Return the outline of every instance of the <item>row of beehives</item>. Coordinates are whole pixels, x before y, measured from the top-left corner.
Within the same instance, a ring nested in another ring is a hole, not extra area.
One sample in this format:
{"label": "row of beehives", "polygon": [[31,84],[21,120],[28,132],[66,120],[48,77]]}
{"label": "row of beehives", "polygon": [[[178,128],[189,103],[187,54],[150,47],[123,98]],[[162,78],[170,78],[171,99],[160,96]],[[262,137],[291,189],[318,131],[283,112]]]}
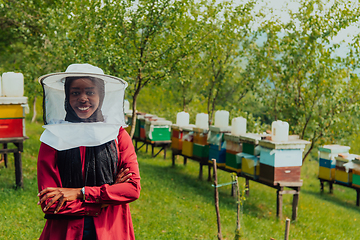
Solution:
{"label": "row of beehives", "polygon": [[349,186],[360,187],[360,155],[353,154],[349,154],[350,148],[349,146],[335,145],[324,145],[318,149],[319,163],[319,178],[321,179],[338,182]]}
{"label": "row of beehives", "polygon": [[[171,124],[171,122],[150,114],[137,113],[136,118],[136,125],[134,137],[144,140],[159,141],[167,141],[171,140],[171,148],[185,156],[190,157],[209,160],[216,159],[218,166],[247,176],[274,184],[278,182],[299,182],[302,163],[303,150],[309,142],[299,139],[298,136],[289,136],[287,123],[277,121],[273,123],[271,134],[262,134],[246,133],[246,122],[239,118],[233,119],[232,126],[228,126],[228,115],[222,111],[218,118],[215,117],[215,124],[207,129],[207,118],[204,118],[204,114],[198,114],[200,120],[206,121],[206,125],[201,123],[189,124],[188,115],[182,112],[177,115],[177,124]],[[282,136],[275,138],[274,132],[278,133],[282,132]],[[131,123],[131,114],[127,113],[128,123]],[[285,124],[285,130],[278,128]],[[129,132],[130,127],[126,128]]]}
{"label": "row of beehives", "polygon": [[[161,141],[170,141],[171,139],[170,133],[172,122],[163,118],[157,117],[156,115],[148,114],[140,112],[136,112],[136,123],[134,137],[142,140]],[[224,110],[215,111],[215,117],[214,126],[226,131],[231,132],[231,134],[237,136],[246,133],[246,119],[242,117],[233,118],[231,127],[229,124],[229,112]],[[189,123],[189,113],[183,112],[177,113],[175,126],[184,127],[194,127],[204,129],[208,129],[209,119],[208,114],[200,113],[196,115],[196,121],[195,125]],[[273,132],[278,134],[272,134],[273,140],[280,141],[287,141],[289,127],[286,122],[278,121],[274,121],[272,128]],[[129,108],[129,102],[125,100],[124,108],[128,126],[126,131],[130,132],[130,127],[132,123],[132,112]]]}
{"label": "row of beehives", "polygon": [[302,163],[303,150],[309,142],[299,139],[295,136],[289,136],[288,141],[276,142],[271,140],[271,135],[267,134],[261,134],[247,133],[239,135],[233,135],[230,132],[214,126],[210,126],[209,130],[193,127],[180,127],[172,125],[172,149],[179,151],[185,156],[192,158],[201,160],[206,159],[211,164],[212,159],[216,159],[217,166],[272,184],[280,182],[299,182]]}

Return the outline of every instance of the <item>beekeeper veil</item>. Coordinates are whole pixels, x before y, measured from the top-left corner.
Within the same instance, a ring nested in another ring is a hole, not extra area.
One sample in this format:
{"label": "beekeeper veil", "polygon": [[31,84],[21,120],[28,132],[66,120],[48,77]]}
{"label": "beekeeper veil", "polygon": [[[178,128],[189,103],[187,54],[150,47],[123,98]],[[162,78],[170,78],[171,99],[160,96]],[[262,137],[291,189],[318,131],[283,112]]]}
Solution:
{"label": "beekeeper veil", "polygon": [[115,139],[121,126],[126,126],[125,122],[123,105],[124,101],[124,94],[127,83],[122,79],[104,74],[100,68],[87,64],[71,64],[64,72],[48,74],[39,78],[39,82],[42,84],[44,93],[43,100],[43,110],[44,126],[45,130],[41,136],[40,141],[58,150],[64,150],[82,146],[97,146]]}

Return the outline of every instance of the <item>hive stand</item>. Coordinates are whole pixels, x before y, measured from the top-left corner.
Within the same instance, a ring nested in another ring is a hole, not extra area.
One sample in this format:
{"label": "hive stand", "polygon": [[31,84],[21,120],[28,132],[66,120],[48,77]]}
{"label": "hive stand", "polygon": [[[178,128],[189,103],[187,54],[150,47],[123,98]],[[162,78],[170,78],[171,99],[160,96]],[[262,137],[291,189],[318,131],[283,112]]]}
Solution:
{"label": "hive stand", "polygon": [[324,190],[324,184],[326,181],[329,185],[329,193],[333,194],[333,185],[335,184],[350,188],[356,190],[356,206],[359,206],[360,204],[360,188],[353,186],[342,183],[334,180],[330,180],[319,178],[320,184],[320,189],[322,193]]}
{"label": "hive stand", "polygon": [[[152,151],[152,156],[153,158],[157,156],[162,151],[164,151],[164,159],[166,159],[166,152],[167,148],[171,145],[171,141],[154,141],[146,140],[135,137],[133,137],[133,139],[135,142],[135,150],[136,152],[142,148],[144,146],[146,146],[146,153],[148,150],[148,145],[151,145]],[[154,148],[156,147],[160,147],[160,149],[155,155],[154,152]],[[142,144],[139,148],[138,146],[138,142],[142,143]]]}
{"label": "hive stand", "polygon": [[[22,161],[21,154],[23,151],[23,141],[29,137],[18,137],[16,138],[0,138],[0,144],[4,145],[3,146],[3,147],[4,148],[0,149],[0,155],[1,153],[4,157],[4,161],[6,169],[7,168],[8,154],[10,153],[14,153],[15,172],[16,182],[16,187],[23,187],[23,180],[22,165]],[[8,144],[9,144],[12,143],[15,145],[15,148],[8,148]]]}

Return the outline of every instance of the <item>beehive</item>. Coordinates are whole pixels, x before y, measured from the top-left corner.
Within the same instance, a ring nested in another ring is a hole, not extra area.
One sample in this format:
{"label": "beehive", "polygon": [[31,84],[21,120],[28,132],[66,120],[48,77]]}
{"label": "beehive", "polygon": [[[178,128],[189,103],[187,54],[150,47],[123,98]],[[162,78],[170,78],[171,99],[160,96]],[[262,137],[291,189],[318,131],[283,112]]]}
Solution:
{"label": "beehive", "polygon": [[335,180],[335,173],[336,161],[335,157],[336,157],[340,154],[348,154],[351,147],[339,145],[325,145],[323,146],[318,148],[319,152],[318,154],[319,160],[319,176],[317,176],[321,179],[330,180],[332,181]]}
{"label": "beehive", "polygon": [[225,167],[226,163],[226,149],[221,147],[221,146],[210,144],[209,145],[209,160],[216,159],[217,166],[221,166]]}
{"label": "beehive", "polygon": [[236,172],[239,173],[243,170],[241,170],[242,164],[242,153],[232,154],[226,153],[226,168],[228,169]]}
{"label": "beehive", "polygon": [[238,154],[242,157],[241,162],[241,168],[242,174],[253,177],[255,179],[257,179],[258,178],[260,173],[259,163],[259,157],[250,154],[244,153],[243,153]]}
{"label": "beehive", "polygon": [[171,148],[178,150],[182,150],[183,146],[183,137],[190,132],[192,132],[194,125],[185,126],[181,126],[173,124],[172,126],[171,124],[171,142],[172,140]]}
{"label": "beehive", "polygon": [[300,177],[302,162],[302,154],[306,145],[310,143],[310,142],[298,139],[297,137],[292,137],[286,142],[274,142],[270,140],[259,140],[260,152],[260,172],[259,179],[274,185],[280,182],[300,182]]}
{"label": "beehive", "polygon": [[145,122],[145,131],[146,139],[156,142],[157,141],[170,141],[171,139],[171,121],[168,121],[164,119],[157,119],[155,120],[151,119],[146,119]]}
{"label": "beehive", "polygon": [[352,183],[353,173],[352,169],[346,169],[345,164],[359,156],[354,154],[340,154],[336,157],[335,158],[336,162],[335,169],[335,181],[338,182],[348,185],[351,185]]}
{"label": "beehive", "polygon": [[203,145],[204,146],[208,144],[207,142],[208,134],[208,130],[206,129],[199,128],[195,128],[193,129],[194,133],[194,138],[193,142],[199,145]]}
{"label": "beehive", "polygon": [[22,137],[26,136],[25,131],[25,112],[24,105],[27,101],[27,97],[0,97],[0,138],[9,138]]}
{"label": "beehive", "polygon": [[193,155],[193,132],[188,132],[185,136],[184,134],[183,141],[182,154],[185,156],[192,157]]}
{"label": "beehive", "polygon": [[202,145],[195,143],[193,145],[193,156],[201,158],[205,158],[208,159],[209,157],[209,145]]}

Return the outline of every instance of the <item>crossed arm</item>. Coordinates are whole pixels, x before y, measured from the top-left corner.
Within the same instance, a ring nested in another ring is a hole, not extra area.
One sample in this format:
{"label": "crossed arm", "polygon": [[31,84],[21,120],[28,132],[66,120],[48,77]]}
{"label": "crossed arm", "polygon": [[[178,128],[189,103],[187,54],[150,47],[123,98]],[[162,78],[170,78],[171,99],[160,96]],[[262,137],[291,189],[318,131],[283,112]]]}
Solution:
{"label": "crossed arm", "polygon": [[[58,203],[54,211],[54,214],[58,213],[61,207],[68,201],[73,201],[77,199],[83,199],[83,194],[81,190],[81,188],[71,188],[51,187],[47,187],[38,193],[38,197],[40,198],[39,202],[36,204],[40,205],[46,201],[46,200],[50,199],[50,200],[43,209],[44,213],[46,211],[53,205],[58,201]],[[127,169],[121,169],[116,178],[116,180],[114,184],[119,184],[129,182],[130,178],[132,175],[132,173],[127,173],[129,172],[129,168],[125,168]],[[108,206],[108,204],[103,204],[102,203],[101,208]]]}
{"label": "crossed arm", "polygon": [[80,188],[63,188],[58,170],[56,164],[56,150],[46,144],[42,143],[40,147],[38,162],[38,178],[39,200],[38,204],[42,206],[44,212],[48,214],[55,214],[53,213],[76,215],[97,215],[101,209],[111,204],[115,205],[129,203],[139,198],[140,192],[140,177],[136,154],[130,137],[125,130],[121,128],[117,139],[119,150],[119,159],[121,168],[117,176],[114,184],[110,185],[106,184],[101,186],[95,186],[93,187],[85,186],[85,200]]}

